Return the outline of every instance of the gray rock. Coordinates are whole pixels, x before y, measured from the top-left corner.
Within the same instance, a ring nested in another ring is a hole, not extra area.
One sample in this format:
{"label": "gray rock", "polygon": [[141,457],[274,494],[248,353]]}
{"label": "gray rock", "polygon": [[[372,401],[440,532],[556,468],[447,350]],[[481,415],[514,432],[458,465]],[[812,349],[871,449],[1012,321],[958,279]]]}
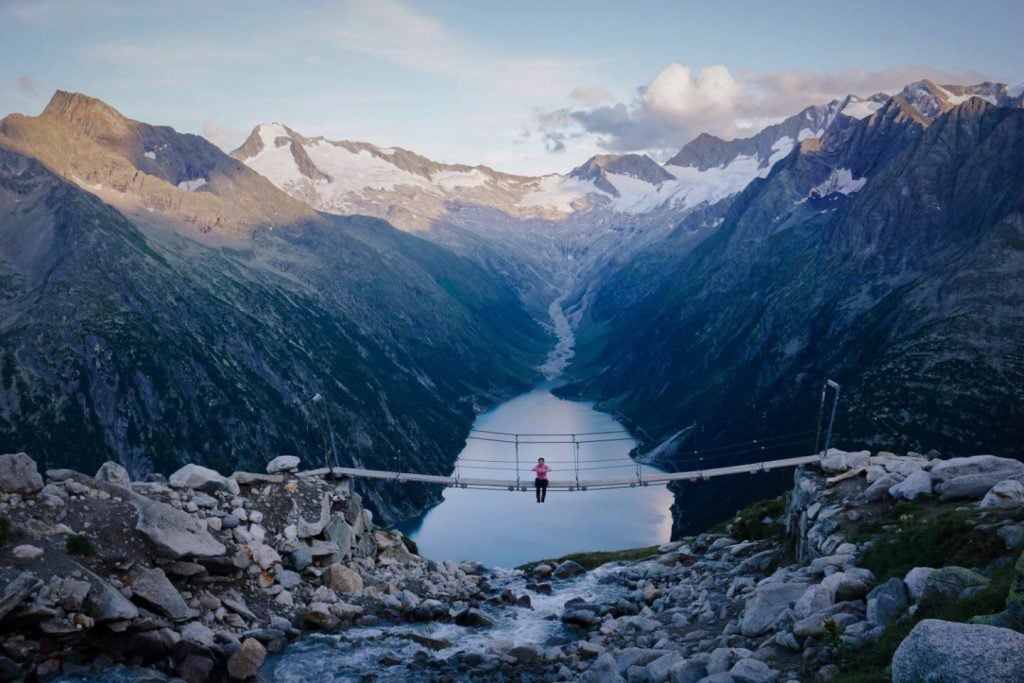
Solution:
{"label": "gray rock", "polygon": [[591,665],[577,680],[581,683],[625,683],[625,679],[620,674],[615,660],[609,653],[603,653],[596,658]]}
{"label": "gray rock", "polygon": [[178,559],[186,557],[217,557],[225,554],[226,548],[207,531],[199,526],[194,517],[169,505],[143,498],[135,502],[138,515],[136,530],[143,534],[158,553],[171,559]]}
{"label": "gray rock", "polygon": [[243,640],[238,649],[232,654],[227,663],[227,670],[230,677],[236,680],[244,680],[257,675],[266,657],[267,652],[263,644],[255,638],[248,638]]}
{"label": "gray rock", "polygon": [[112,461],[106,461],[101,465],[94,478],[101,481],[104,481],[122,486],[128,487],[131,483],[129,474],[125,468],[119,463]]}
{"label": "gray rock", "polygon": [[18,606],[35,590],[43,583],[33,573],[25,571],[20,574],[3,588],[3,593],[0,597],[0,622],[2,622],[5,616]]}
{"label": "gray rock", "polygon": [[802,619],[829,607],[833,604],[835,594],[834,590],[824,583],[820,585],[815,585],[808,587],[802,596],[796,601],[793,610],[798,619]]}
{"label": "gray rock", "polygon": [[42,489],[44,484],[42,476],[39,474],[36,463],[26,453],[0,454],[0,492],[13,493],[34,493]]}
{"label": "gray rock", "polygon": [[15,546],[12,550],[12,554],[16,559],[26,561],[31,561],[41,557],[44,553],[43,549],[33,545],[26,544]]}
{"label": "gray rock", "polygon": [[916,603],[923,597],[927,579],[936,569],[928,567],[915,567],[907,572],[903,580],[911,600]]}
{"label": "gray rock", "polygon": [[745,658],[738,661],[728,672],[737,683],[774,683],[777,678],[777,672],[769,667],[765,662],[752,658]]}
{"label": "gray rock", "polygon": [[889,489],[889,493],[893,498],[911,501],[919,497],[927,497],[932,495],[932,475],[922,470],[915,471],[900,483],[896,484]]}
{"label": "gray rock", "polygon": [[273,459],[267,464],[266,468],[267,474],[273,474],[296,471],[300,465],[300,460],[297,456],[289,455],[282,455]]}
{"label": "gray rock", "polygon": [[58,593],[59,599],[59,603],[65,610],[73,612],[80,611],[91,588],[91,584],[87,581],[79,580],[71,577],[67,577],[62,580]]}
{"label": "gray rock", "polygon": [[798,600],[807,589],[807,584],[801,583],[768,583],[756,588],[753,595],[747,602],[740,620],[740,631],[744,636],[751,637],[764,633],[777,623],[789,608],[790,604]]}
{"label": "gray rock", "polygon": [[512,657],[518,662],[524,664],[528,664],[540,661],[544,658],[544,651],[540,646],[533,644],[525,644],[511,648],[507,654]]}
{"label": "gray rock", "polygon": [[954,458],[937,463],[930,470],[937,480],[945,482],[961,476],[978,474],[1007,473],[1003,479],[1010,478],[1015,475],[1024,474],[1024,463],[1015,459],[997,457],[992,455],[980,455],[976,456]]}
{"label": "gray rock", "polygon": [[312,553],[305,547],[299,547],[287,554],[286,556],[289,566],[296,571],[302,571],[309,567],[313,561]]}
{"label": "gray rock", "polygon": [[1024,524],[1017,524],[1000,527],[997,531],[997,534],[1003,541],[1008,549],[1014,550],[1024,545]]}
{"label": "gray rock", "polygon": [[982,508],[1013,509],[1024,505],[1024,484],[1016,480],[1008,479],[995,484],[986,494],[979,505]]}
{"label": "gray rock", "polygon": [[586,570],[578,563],[572,560],[566,560],[558,565],[553,572],[553,578],[558,579],[563,579],[585,573]]}
{"label": "gray rock", "polygon": [[215,634],[211,629],[199,622],[189,622],[180,632],[181,637],[184,642],[200,645],[207,647],[212,647],[215,643]]}
{"label": "gray rock", "polygon": [[184,599],[167,577],[163,570],[159,568],[147,568],[137,564],[130,573],[132,593],[135,600],[175,621],[181,621],[187,619],[190,615],[190,611]]}
{"label": "gray rock", "polygon": [[337,592],[359,594],[363,591],[364,583],[360,574],[346,566],[339,563],[334,563],[328,568],[327,575],[327,581],[329,586]]}
{"label": "gray rock", "polygon": [[303,539],[310,538],[321,535],[331,519],[331,501],[329,496],[325,494],[321,500],[321,505],[319,517],[315,520],[311,522],[301,518],[297,521],[297,537]]}
{"label": "gray rock", "polygon": [[918,623],[897,649],[892,661],[892,683],[937,683],[941,682],[1020,683],[1024,669],[1024,634],[993,626],[966,624],[926,619]]}
{"label": "gray rock", "polygon": [[470,608],[457,613],[453,618],[454,621],[457,625],[465,627],[489,627],[494,625],[494,620],[485,613],[478,609]]}
{"label": "gray rock", "polygon": [[198,465],[190,463],[170,475],[169,480],[170,485],[175,488],[189,488],[210,493],[221,491],[232,492],[237,492],[237,482],[233,482],[214,470]]}
{"label": "gray rock", "polygon": [[827,454],[821,461],[821,466],[824,471],[830,474],[837,474],[845,472],[852,469],[864,468],[869,465],[870,451],[850,452],[845,452],[834,448],[830,448]]}
{"label": "gray rock", "polygon": [[907,611],[908,601],[906,589],[901,579],[893,578],[876,587],[868,594],[867,605],[867,621],[872,624],[880,626],[885,626],[895,621]]}
{"label": "gray rock", "polygon": [[91,586],[83,605],[83,611],[98,622],[117,621],[136,618],[140,613],[135,605],[116,588],[98,576],[81,568],[89,579]]}
{"label": "gray rock", "polygon": [[890,473],[880,477],[869,486],[865,490],[863,494],[866,500],[870,502],[881,500],[889,496],[891,488],[900,483],[903,479],[903,475],[893,474]]}
{"label": "gray rock", "polygon": [[649,680],[653,683],[663,683],[669,680],[671,670],[685,662],[683,656],[678,653],[673,651],[663,655],[646,665],[646,669]]}
{"label": "gray rock", "polygon": [[985,577],[972,570],[956,566],[949,566],[934,571],[926,578],[923,597],[937,597],[948,600],[958,599],[965,589],[986,585],[988,581]]}
{"label": "gray rock", "polygon": [[697,683],[707,675],[707,669],[701,662],[693,660],[688,660],[674,666],[670,671],[669,678],[670,683]]}
{"label": "gray rock", "polygon": [[303,582],[299,574],[293,571],[282,569],[277,571],[275,577],[278,583],[283,587],[289,590],[298,586]]}

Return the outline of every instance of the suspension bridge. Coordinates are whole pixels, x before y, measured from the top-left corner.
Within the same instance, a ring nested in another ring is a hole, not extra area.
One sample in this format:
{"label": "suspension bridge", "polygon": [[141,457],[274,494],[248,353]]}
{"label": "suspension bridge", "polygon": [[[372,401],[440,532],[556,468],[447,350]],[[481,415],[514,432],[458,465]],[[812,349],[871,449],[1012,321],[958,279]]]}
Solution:
{"label": "suspension bridge", "polygon": [[[794,433],[782,434],[702,450],[692,449],[692,456],[682,463],[687,470],[668,472],[645,466],[638,457],[621,456],[608,458],[581,459],[581,448],[590,444],[617,442],[637,442],[625,429],[582,433],[517,433],[476,429],[470,431],[468,440],[508,445],[512,452],[512,459],[459,457],[451,476],[339,466],[332,433],[329,443],[324,429],[325,467],[303,473],[308,476],[330,474],[338,477],[426,483],[456,488],[526,491],[532,487],[534,458],[523,457],[522,450],[541,445],[547,453],[560,445],[570,447],[571,459],[545,459],[553,475],[548,484],[548,490],[579,491],[642,487],[678,482],[697,482],[725,476],[762,473],[819,462],[829,446],[839,398],[840,385],[828,379],[823,386],[817,428]],[[803,450],[813,454],[766,460],[768,452]],[[827,433],[823,434],[826,394],[831,389],[834,393],[831,415],[827,423]],[[708,468],[709,461],[728,459],[731,464]],[[756,459],[752,462],[735,463],[745,459]],[[824,449],[818,449],[824,435]],[[335,456],[333,464],[327,454]],[[318,393],[313,399],[316,403],[320,397]]]}

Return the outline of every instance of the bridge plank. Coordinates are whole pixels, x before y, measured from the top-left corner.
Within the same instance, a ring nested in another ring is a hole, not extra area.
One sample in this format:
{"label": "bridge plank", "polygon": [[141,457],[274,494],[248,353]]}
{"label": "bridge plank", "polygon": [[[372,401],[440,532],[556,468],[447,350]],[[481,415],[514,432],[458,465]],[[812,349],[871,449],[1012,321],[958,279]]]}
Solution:
{"label": "bridge plank", "polygon": [[[645,473],[639,480],[636,476],[623,478],[566,480],[550,480],[548,489],[595,489],[647,484],[660,484],[676,481],[695,481],[739,474],[751,474],[814,463],[820,460],[818,454],[777,460],[692,471],[661,473]],[[533,481],[525,478],[518,483],[514,480],[458,477],[354,468],[333,468],[333,473],[337,476],[378,479],[402,482],[415,482],[455,486],[513,489],[517,487],[532,487]],[[327,474],[327,468],[321,468],[316,474]]]}

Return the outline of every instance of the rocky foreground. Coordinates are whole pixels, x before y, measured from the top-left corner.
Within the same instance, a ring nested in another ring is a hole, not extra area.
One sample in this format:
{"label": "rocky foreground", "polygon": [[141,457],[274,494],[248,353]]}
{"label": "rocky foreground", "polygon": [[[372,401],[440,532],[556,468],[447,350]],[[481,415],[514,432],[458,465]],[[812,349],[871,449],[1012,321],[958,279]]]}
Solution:
{"label": "rocky foreground", "polygon": [[[365,680],[560,680],[652,682],[752,682],[828,680],[858,672],[859,680],[1022,681],[1024,671],[1024,557],[1013,566],[1013,555],[1024,542],[1024,463],[991,456],[950,459],[832,451],[819,467],[799,469],[788,501],[752,507],[721,529],[661,546],[645,560],[601,565],[589,576],[574,560],[534,565],[510,589],[509,572],[493,573],[475,564],[427,561],[410,552],[400,534],[377,529],[347,480],[335,481],[321,471],[298,472],[299,459],[283,456],[268,465],[268,474],[237,473],[229,478],[190,464],[163,481],[130,482],[122,467],[107,462],[93,478],[64,469],[40,473],[25,454],[0,456],[0,586],[0,680],[37,680],[102,671],[113,664],[125,664],[147,680],[257,680],[274,676],[264,660],[307,632],[399,634],[415,650],[381,656]],[[893,559],[914,551],[915,534],[955,519],[960,525],[948,555],[921,549],[932,564],[905,567]],[[528,613],[549,624],[541,643],[497,636],[496,621],[513,621]],[[863,662],[895,633],[899,644],[874,670]],[[1000,592],[995,609],[977,614],[963,612],[983,605],[992,592]],[[346,670],[340,654],[323,659],[324,672]],[[948,607],[964,605],[957,618],[930,618]],[[484,636],[464,646],[450,629]],[[558,604],[557,610],[539,616],[540,605]],[[594,588],[581,596],[583,578]]]}

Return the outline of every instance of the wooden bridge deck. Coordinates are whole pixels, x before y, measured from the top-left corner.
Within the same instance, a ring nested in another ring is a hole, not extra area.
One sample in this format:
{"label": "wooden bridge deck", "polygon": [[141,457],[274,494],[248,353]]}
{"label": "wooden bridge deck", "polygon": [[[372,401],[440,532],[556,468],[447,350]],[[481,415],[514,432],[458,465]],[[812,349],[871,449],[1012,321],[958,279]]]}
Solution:
{"label": "wooden bridge deck", "polygon": [[[594,489],[634,487],[668,483],[674,481],[698,481],[739,474],[752,474],[818,462],[820,458],[817,454],[791,458],[747,464],[681,472],[652,473],[646,472],[641,476],[600,479],[552,479],[548,486],[549,490],[565,490],[569,491]],[[321,468],[301,473],[306,476],[323,475],[330,472],[336,476],[355,478],[366,478],[405,482],[417,482],[464,488],[487,488],[513,490],[517,488],[532,487],[532,478],[524,478],[519,481],[506,479],[493,479],[447,476],[353,468]]]}

